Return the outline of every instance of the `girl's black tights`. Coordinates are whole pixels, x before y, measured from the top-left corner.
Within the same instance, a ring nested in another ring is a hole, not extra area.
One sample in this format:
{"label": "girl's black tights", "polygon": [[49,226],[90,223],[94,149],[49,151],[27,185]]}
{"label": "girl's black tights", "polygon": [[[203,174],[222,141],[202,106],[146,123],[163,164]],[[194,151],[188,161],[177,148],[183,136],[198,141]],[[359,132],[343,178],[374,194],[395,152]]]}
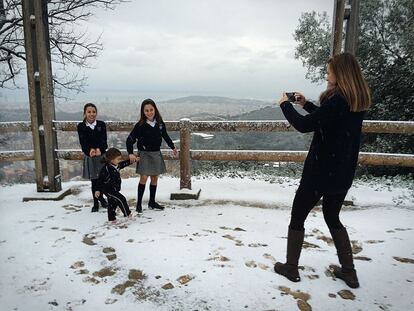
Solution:
{"label": "girl's black tights", "polygon": [[309,213],[323,196],[322,208],[324,219],[330,230],[344,228],[339,218],[339,214],[347,192],[335,194],[326,194],[324,195],[314,190],[307,189],[302,186],[299,186],[294,199],[291,214],[291,218],[289,226],[290,229],[301,231],[304,230],[304,223]]}

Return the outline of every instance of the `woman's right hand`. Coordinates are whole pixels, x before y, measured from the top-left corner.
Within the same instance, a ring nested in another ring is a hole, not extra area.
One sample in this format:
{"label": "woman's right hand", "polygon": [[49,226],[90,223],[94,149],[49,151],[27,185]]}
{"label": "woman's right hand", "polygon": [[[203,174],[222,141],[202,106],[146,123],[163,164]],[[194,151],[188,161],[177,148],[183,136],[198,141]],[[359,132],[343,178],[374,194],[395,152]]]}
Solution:
{"label": "woman's right hand", "polygon": [[137,162],[138,158],[135,154],[129,154],[129,157],[130,163],[134,163]]}
{"label": "woman's right hand", "polygon": [[295,95],[296,101],[294,102],[302,106],[303,107],[306,102],[306,98],[305,97],[302,93],[298,92],[295,92]]}

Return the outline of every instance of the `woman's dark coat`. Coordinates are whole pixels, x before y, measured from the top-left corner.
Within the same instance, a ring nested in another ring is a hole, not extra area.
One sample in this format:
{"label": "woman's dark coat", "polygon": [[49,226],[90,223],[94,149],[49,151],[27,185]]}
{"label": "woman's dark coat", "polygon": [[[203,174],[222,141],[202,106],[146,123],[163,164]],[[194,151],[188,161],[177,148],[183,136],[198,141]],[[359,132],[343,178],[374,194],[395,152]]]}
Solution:
{"label": "woman's dark coat", "polygon": [[310,114],[302,115],[297,112],[291,103],[286,101],[281,104],[281,108],[286,118],[293,127],[300,132],[304,133],[309,132],[314,132],[312,142],[305,162],[301,181],[301,185],[308,189],[314,190],[324,194],[329,194],[345,192],[351,187],[354,176],[357,163],[360,146],[360,138],[363,119],[365,112],[351,112],[348,104],[344,98],[339,94],[335,94],[322,102],[320,107],[308,102],[306,102],[303,108]]}

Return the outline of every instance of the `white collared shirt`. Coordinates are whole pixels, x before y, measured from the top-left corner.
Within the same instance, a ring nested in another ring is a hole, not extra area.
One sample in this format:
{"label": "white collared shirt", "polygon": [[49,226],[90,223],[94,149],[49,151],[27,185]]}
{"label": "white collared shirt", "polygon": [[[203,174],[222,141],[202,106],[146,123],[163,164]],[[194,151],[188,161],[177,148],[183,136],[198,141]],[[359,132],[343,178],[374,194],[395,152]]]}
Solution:
{"label": "white collared shirt", "polygon": [[147,118],[146,123],[148,123],[151,127],[155,127],[155,126],[157,122],[155,119],[153,121],[149,121]]}
{"label": "white collared shirt", "polygon": [[90,127],[93,131],[97,123],[96,119],[93,123],[89,123],[88,121],[85,121],[87,127]]}

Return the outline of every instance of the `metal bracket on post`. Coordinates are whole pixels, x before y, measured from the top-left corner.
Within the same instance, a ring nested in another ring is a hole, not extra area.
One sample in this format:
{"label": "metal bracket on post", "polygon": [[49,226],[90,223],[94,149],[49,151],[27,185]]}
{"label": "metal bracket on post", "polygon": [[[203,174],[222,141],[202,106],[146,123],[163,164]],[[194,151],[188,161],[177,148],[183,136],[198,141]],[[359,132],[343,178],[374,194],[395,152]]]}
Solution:
{"label": "metal bracket on post", "polygon": [[55,150],[57,149],[57,137],[56,132],[53,128],[53,121],[55,118],[55,112],[50,48],[47,0],[31,1],[33,0],[22,0],[23,19],[26,57],[27,74],[30,106],[32,133],[33,139],[37,192],[58,192],[62,190],[59,163]]}

